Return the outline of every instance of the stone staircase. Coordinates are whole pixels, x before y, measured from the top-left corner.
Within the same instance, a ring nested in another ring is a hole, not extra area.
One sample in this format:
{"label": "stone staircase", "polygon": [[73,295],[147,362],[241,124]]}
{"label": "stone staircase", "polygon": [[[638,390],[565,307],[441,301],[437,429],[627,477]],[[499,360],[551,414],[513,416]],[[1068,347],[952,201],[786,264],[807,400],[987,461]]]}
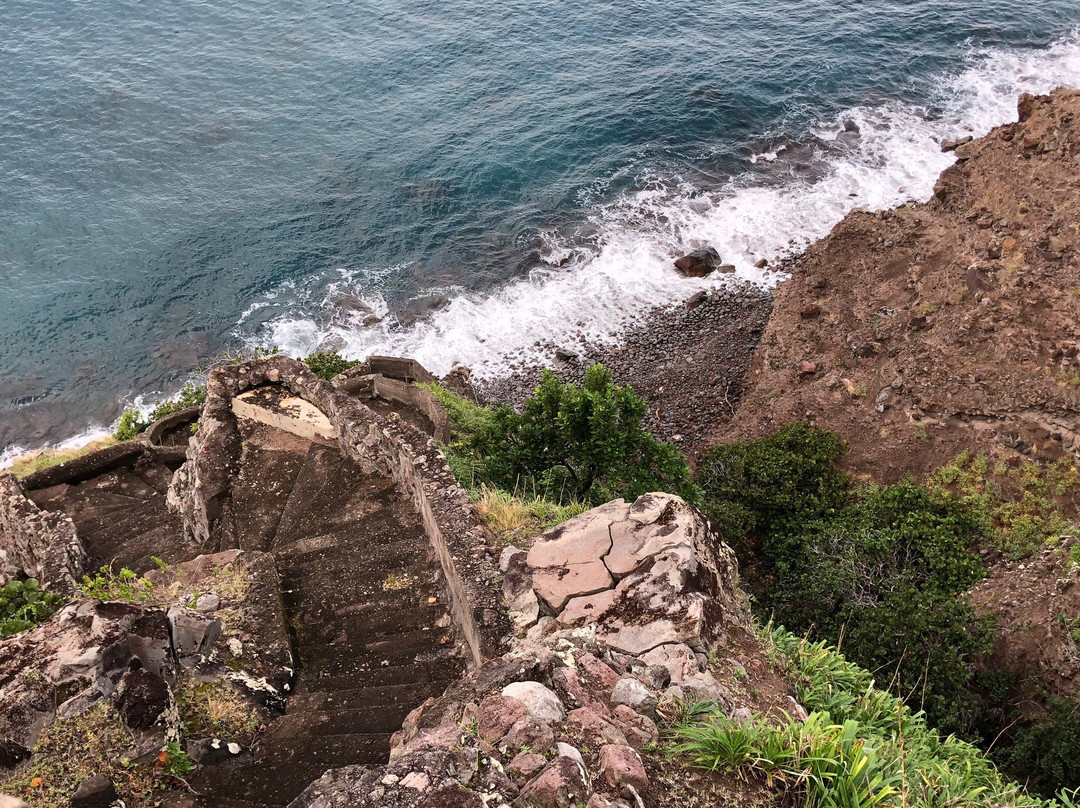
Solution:
{"label": "stone staircase", "polygon": [[158,557],[170,564],[185,560],[193,554],[192,549],[183,544],[180,520],[166,509],[165,496],[174,470],[160,462],[145,457],[131,467],[122,467],[99,475],[79,484],[61,484],[28,492],[27,496],[42,509],[67,513],[71,518],[89,557],[89,570],[94,571],[103,565],[111,565],[115,571],[125,567],[141,574],[155,567],[152,557]]}
{"label": "stone staircase", "polygon": [[222,537],[223,545],[272,552],[279,570],[286,612],[294,631],[299,671],[285,714],[272,723],[254,747],[254,763],[199,770],[191,784],[202,796],[200,806],[285,806],[326,769],[353,764],[386,762],[390,738],[410,710],[441,691],[460,674],[462,663],[456,658],[439,569],[417,514],[389,479],[367,475],[328,441],[307,439],[246,419],[239,419],[244,448],[231,499],[232,530]]}

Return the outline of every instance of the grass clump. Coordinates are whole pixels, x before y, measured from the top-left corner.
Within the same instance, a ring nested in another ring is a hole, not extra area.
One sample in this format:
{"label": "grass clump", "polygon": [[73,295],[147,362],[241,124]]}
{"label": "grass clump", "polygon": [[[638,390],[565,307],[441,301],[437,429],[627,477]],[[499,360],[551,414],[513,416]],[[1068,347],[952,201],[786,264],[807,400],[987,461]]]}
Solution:
{"label": "grass clump", "polygon": [[37,579],[29,578],[24,581],[14,580],[0,588],[0,638],[8,637],[41,623],[50,618],[65,601],[60,595],[42,590]]}
{"label": "grass clump", "polygon": [[56,720],[44,730],[34,749],[35,755],[29,767],[6,779],[0,780],[0,792],[19,797],[35,808],[61,808],[67,805],[79,782],[92,775],[103,774],[111,779],[120,797],[128,808],[146,808],[158,804],[160,792],[178,784],[176,778],[191,772],[191,763],[176,744],[175,751],[170,744],[153,763],[138,764],[124,758],[131,744],[131,738],[119,715],[109,704],[102,702],[76,718]]}
{"label": "grass clump", "polygon": [[349,360],[341,356],[335,348],[327,351],[319,351],[311,354],[302,360],[313,373],[321,379],[328,380],[349,369],[361,364],[361,360]]}
{"label": "grass clump", "polygon": [[579,503],[560,504],[540,497],[520,497],[496,488],[482,486],[474,496],[477,513],[497,536],[502,546],[513,544],[520,546],[541,533],[587,510],[587,506]]}
{"label": "grass clump", "polygon": [[204,683],[189,680],[175,690],[177,707],[185,733],[192,737],[220,737],[245,743],[251,742],[261,723],[257,710],[229,685],[219,681]]}
{"label": "grass clump", "polygon": [[943,735],[929,725],[923,712],[914,712],[895,696],[875,687],[873,675],[822,642],[810,643],[780,628],[771,632],[771,641],[791,662],[798,676],[798,699],[809,711],[808,721],[758,717],[739,725],[715,709],[703,719],[676,725],[670,733],[677,743],[672,750],[703,769],[733,771],[744,777],[757,777],[807,808],[887,808],[911,805],[915,808],[960,808],[964,806],[1027,806],[1075,808],[1073,792],[1061,792],[1058,802],[1029,796],[1021,786],[1006,779],[981,750],[952,735]]}
{"label": "grass clump", "polygon": [[382,585],[383,591],[402,591],[414,585],[414,579],[409,573],[400,573],[390,572],[386,577]]}

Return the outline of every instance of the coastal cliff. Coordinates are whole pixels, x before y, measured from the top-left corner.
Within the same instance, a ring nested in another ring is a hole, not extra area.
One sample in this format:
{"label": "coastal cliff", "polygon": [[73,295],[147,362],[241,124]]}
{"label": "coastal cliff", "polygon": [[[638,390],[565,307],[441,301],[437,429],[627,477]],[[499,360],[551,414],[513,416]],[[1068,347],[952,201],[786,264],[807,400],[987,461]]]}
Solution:
{"label": "coastal cliff", "polygon": [[[509,547],[496,536],[447,459],[455,440],[455,416],[411,383],[431,379],[415,362],[374,358],[326,379],[290,358],[271,356],[213,370],[203,406],[150,427],[142,438],[0,486],[2,581],[43,581],[71,601],[0,643],[0,787],[37,806],[110,804],[192,806],[578,806],[622,808],[653,806],[832,804],[835,783],[852,786],[851,805],[1043,805],[1001,774],[975,746],[936,733],[923,714],[834,650],[753,620],[731,537],[680,496],[658,493],[615,499]],[[963,145],[928,202],[877,213],[856,211],[793,263],[771,303],[764,294],[698,296],[685,309],[658,314],[647,336],[606,354],[616,379],[641,386],[655,429],[701,459],[713,446],[765,437],[780,427],[806,421],[843,439],[837,465],[860,481],[924,480],[964,456],[986,456],[1005,470],[1051,465],[1074,475],[1080,444],[1080,92],[1060,89],[1050,96],[1020,98],[1020,120]],[[1050,673],[1023,686],[1075,699],[1080,676],[1074,629],[1080,619],[1080,580],[1065,535],[1022,562],[1002,550],[982,550],[990,574],[970,591],[971,603],[1001,622],[995,657],[1004,666]],[[1073,520],[1079,503],[1068,486],[1055,495]],[[588,364],[575,357],[560,370],[570,377]]]}

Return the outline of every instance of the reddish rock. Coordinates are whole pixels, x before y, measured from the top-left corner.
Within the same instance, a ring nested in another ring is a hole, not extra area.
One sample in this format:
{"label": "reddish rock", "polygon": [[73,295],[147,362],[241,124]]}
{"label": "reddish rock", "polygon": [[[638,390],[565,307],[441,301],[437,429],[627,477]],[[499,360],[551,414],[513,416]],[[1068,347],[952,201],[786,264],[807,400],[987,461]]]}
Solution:
{"label": "reddish rock", "polygon": [[589,690],[582,681],[578,670],[571,668],[559,668],[552,672],[552,681],[556,691],[562,701],[570,707],[588,707],[603,714],[607,714],[608,710],[604,701],[606,693],[595,693]]}
{"label": "reddish rock", "polygon": [[816,304],[807,304],[802,307],[800,311],[800,317],[803,319],[813,319],[818,317],[821,315],[822,311],[821,307]]}
{"label": "reddish rock", "polygon": [[812,361],[801,361],[799,367],[799,372],[800,376],[806,376],[813,375],[817,370],[817,364]]}
{"label": "reddish rock", "polygon": [[644,791],[648,784],[648,779],[641,760],[637,753],[632,749],[626,746],[609,744],[602,747],[600,751],[600,774],[611,788],[620,789],[627,784],[640,792]]}
{"label": "reddish rock", "polygon": [[555,740],[554,732],[548,724],[539,722],[532,715],[526,715],[515,723],[499,744],[500,748],[506,750],[518,750],[527,747],[536,752],[543,753],[549,750],[554,746]]}
{"label": "reddish rock", "polygon": [[612,711],[614,723],[626,736],[631,747],[640,748],[647,743],[656,743],[659,738],[659,731],[655,723],[650,718],[640,715],[626,705],[619,705]]}
{"label": "reddish rock", "polygon": [[597,682],[606,690],[612,689],[618,681],[620,677],[611,667],[590,653],[581,655],[577,661],[580,669]]}
{"label": "reddish rock", "polygon": [[521,804],[538,808],[567,808],[584,803],[589,795],[590,791],[580,766],[576,761],[568,757],[560,756],[553,761],[533,780],[522,789],[520,796]]}
{"label": "reddish rock", "polygon": [[577,738],[586,742],[587,746],[595,748],[603,745],[612,744],[626,745],[628,741],[625,734],[616,726],[595,710],[587,708],[580,708],[570,712],[567,721],[567,729]]}
{"label": "reddish rock", "polygon": [[507,771],[514,776],[526,779],[530,778],[539,771],[547,764],[547,760],[541,755],[531,752],[521,752],[512,759],[507,767]]}
{"label": "reddish rock", "polygon": [[527,706],[518,699],[509,696],[496,695],[486,698],[478,707],[478,734],[483,740],[493,743],[502,738],[511,728],[515,723],[528,714]]}

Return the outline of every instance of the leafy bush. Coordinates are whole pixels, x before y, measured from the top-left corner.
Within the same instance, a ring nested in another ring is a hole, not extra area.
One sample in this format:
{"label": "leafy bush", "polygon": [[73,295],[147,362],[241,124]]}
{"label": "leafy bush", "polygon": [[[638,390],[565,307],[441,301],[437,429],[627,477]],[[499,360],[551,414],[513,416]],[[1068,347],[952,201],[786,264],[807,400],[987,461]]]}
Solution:
{"label": "leafy bush", "polygon": [[436,385],[425,385],[447,410],[452,440],[443,448],[456,479],[469,490],[500,489],[520,500],[565,505],[597,505],[617,497],[633,498],[648,491],[669,491],[696,503],[700,501],[700,490],[691,480],[686,460],[676,447],[657,440],[641,426],[647,405],[629,386],[614,386],[609,371],[599,364],[588,369],[583,387],[559,381],[550,371],[543,371],[542,382],[519,414],[507,405],[494,408],[480,406]]}
{"label": "leafy bush", "polygon": [[37,579],[29,578],[24,581],[15,580],[0,588],[0,638],[7,637],[36,625],[50,618],[64,601],[59,594],[45,592],[40,587]]}
{"label": "leafy bush", "polygon": [[771,534],[782,524],[827,516],[843,506],[849,486],[847,479],[832,466],[843,452],[843,444],[834,433],[798,423],[785,426],[771,436],[750,442],[738,442],[717,447],[704,459],[696,478],[706,492],[705,510],[726,541],[736,544],[744,538]]}
{"label": "leafy bush", "polygon": [[641,426],[648,407],[629,386],[614,386],[609,370],[598,364],[587,370],[583,387],[559,381],[552,372],[545,370],[540,385],[519,414],[506,405],[494,409],[490,422],[477,432],[470,442],[476,456],[483,459],[483,476],[491,483],[506,490],[533,489],[541,496],[559,502],[580,502],[597,505],[616,497],[633,498],[649,491],[666,491],[679,494],[693,502],[700,501],[700,491],[691,481],[685,458],[676,447],[659,441]]}
{"label": "leafy bush", "polygon": [[[705,721],[675,726],[671,733],[678,742],[674,750],[702,768],[726,770],[757,777],[788,795],[799,797],[807,808],[890,808],[894,807],[939,808],[1023,806],[1054,808],[1058,803],[1031,798],[1020,786],[1004,778],[984,753],[954,736],[943,736],[929,726],[922,712],[913,712],[896,697],[875,687],[873,675],[822,642],[810,643],[780,628],[771,632],[770,640],[789,658],[799,676],[797,695],[810,713],[807,722],[758,717],[739,725],[716,710]],[[1071,792],[1058,795],[1062,808],[1075,808]]]}
{"label": "leafy bush", "polygon": [[763,574],[756,583],[761,605],[794,630],[837,643],[843,640],[845,652],[860,665],[882,672],[890,687],[924,707],[934,724],[950,731],[970,732],[979,708],[971,687],[976,659],[991,648],[992,626],[959,596],[986,573],[980,559],[967,549],[981,540],[987,527],[979,514],[968,511],[955,496],[911,484],[854,489],[832,465],[843,449],[835,435],[797,423],[759,441],[720,447],[705,460],[698,478],[706,492],[706,511],[745,557],[749,548]]}
{"label": "leafy bush", "polygon": [[324,380],[330,380],[342,372],[360,364],[361,360],[349,360],[341,356],[336,349],[326,351],[319,351],[308,356],[302,360],[315,375]]}
{"label": "leafy bush", "polygon": [[1060,788],[1080,790],[1080,702],[1051,697],[1046,715],[1023,723],[1013,734],[1010,744],[1003,747],[995,757],[1005,770],[1013,772],[1034,790],[1046,794]]}
{"label": "leafy bush", "polygon": [[206,399],[206,385],[196,385],[189,383],[173,398],[158,401],[144,420],[137,409],[129,408],[122,413],[114,433],[114,438],[119,441],[133,440],[158,420],[175,412],[194,407],[202,407]]}

